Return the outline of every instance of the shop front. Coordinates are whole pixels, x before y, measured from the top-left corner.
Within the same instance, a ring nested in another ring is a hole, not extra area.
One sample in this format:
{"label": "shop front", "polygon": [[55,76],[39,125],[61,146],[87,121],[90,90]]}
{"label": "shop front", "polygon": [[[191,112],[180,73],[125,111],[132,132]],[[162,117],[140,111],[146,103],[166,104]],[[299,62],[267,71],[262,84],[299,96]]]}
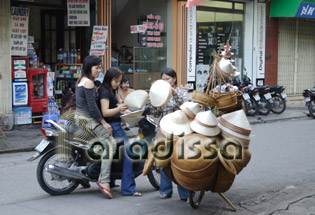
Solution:
{"label": "shop front", "polygon": [[272,0],[269,10],[270,10],[270,17],[271,21],[275,22],[278,29],[278,35],[274,40],[278,42],[277,51],[277,65],[275,65],[277,70],[276,79],[277,77],[277,84],[286,86],[286,90],[287,94],[301,94],[304,89],[311,88],[315,85],[315,75],[314,70],[315,64],[314,59],[315,53],[314,49],[315,41],[315,24],[314,20],[315,16],[315,0],[297,0],[288,2],[283,0]]}

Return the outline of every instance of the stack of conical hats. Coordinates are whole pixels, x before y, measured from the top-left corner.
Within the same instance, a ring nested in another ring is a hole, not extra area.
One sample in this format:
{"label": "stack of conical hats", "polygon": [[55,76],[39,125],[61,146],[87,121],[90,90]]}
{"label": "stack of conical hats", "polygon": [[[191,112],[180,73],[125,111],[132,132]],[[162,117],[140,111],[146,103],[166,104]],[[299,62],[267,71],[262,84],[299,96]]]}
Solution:
{"label": "stack of conical hats", "polygon": [[219,121],[218,126],[220,127],[222,136],[225,138],[230,138],[235,139],[241,142],[242,143],[244,148],[248,148],[250,142],[250,138],[251,128],[250,124],[248,121],[244,111],[243,110],[239,110],[221,116],[218,121]]}

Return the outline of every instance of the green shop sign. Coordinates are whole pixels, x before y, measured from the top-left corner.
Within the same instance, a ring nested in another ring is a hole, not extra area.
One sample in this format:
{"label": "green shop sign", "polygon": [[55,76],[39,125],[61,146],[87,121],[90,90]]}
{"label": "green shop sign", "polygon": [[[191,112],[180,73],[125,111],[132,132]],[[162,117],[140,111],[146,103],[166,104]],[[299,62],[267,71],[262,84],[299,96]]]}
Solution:
{"label": "green shop sign", "polygon": [[311,18],[315,18],[315,0],[271,0],[270,17],[294,17]]}

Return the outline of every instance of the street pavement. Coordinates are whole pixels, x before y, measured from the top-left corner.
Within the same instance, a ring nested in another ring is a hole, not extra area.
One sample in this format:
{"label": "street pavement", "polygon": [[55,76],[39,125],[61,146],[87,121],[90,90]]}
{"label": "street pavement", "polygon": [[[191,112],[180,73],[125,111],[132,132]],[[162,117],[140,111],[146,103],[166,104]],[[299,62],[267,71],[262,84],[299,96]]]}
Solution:
{"label": "street pavement", "polygon": [[[302,101],[287,103],[287,110],[280,115],[271,113],[266,116],[257,115],[248,119],[254,129],[251,135],[251,147],[252,159],[249,164],[236,179],[231,189],[225,194],[237,207],[237,214],[248,214],[293,215],[298,214],[315,215],[315,176],[314,159],[315,149],[313,145],[315,137],[314,132],[315,120],[306,116],[307,111]],[[7,139],[0,138],[0,168],[2,172],[1,178],[7,180],[2,181],[0,199],[0,214],[37,214],[49,211],[49,214],[69,214],[74,211],[78,214],[86,214],[82,208],[93,206],[89,210],[94,214],[104,214],[98,212],[107,210],[113,214],[197,214],[235,214],[227,204],[216,194],[207,192],[199,208],[195,210],[178,200],[178,195],[176,191],[171,201],[157,200],[158,193],[153,190],[145,177],[141,176],[136,179],[138,190],[146,195],[144,199],[121,197],[119,190],[113,192],[115,199],[111,205],[103,206],[102,200],[96,187],[92,183],[92,191],[79,189],[70,195],[58,197],[47,196],[38,186],[34,173],[38,161],[30,163],[24,161],[31,156],[33,152],[17,153],[24,151],[32,151],[37,144],[43,139],[39,124],[30,126],[19,126],[14,130],[5,132]],[[13,183],[23,175],[24,181],[12,190]],[[127,134],[131,136],[136,135],[138,129],[133,129]],[[120,208],[115,213],[115,206]],[[76,205],[77,201],[84,205]],[[61,206],[66,204],[70,207]],[[129,207],[118,207],[124,205]],[[86,198],[93,201],[86,201]],[[22,189],[26,190],[18,192]]]}
{"label": "street pavement", "polygon": [[50,196],[41,189],[36,179],[36,169],[40,159],[30,162],[26,162],[27,158],[31,157],[34,152],[28,152],[6,153],[0,154],[0,169],[1,173],[0,180],[0,215],[24,215],[33,214],[65,215],[72,214],[80,215],[93,214],[121,214],[140,215],[148,214],[152,215],[165,214],[169,215],[212,214],[229,215],[233,214],[250,215],[258,214],[279,215],[285,214],[294,215],[315,215],[315,209],[315,159],[314,134],[315,120],[305,117],[301,118],[268,123],[258,123],[252,125],[250,149],[252,156],[248,165],[236,177],[232,186],[224,195],[237,207],[237,213],[233,212],[226,202],[216,193],[206,192],[199,208],[194,209],[179,199],[175,184],[172,198],[165,200],[159,199],[159,193],[151,186],[146,177],[140,176],[136,178],[137,191],[144,193],[144,197],[125,197],[121,195],[120,188],[113,189],[113,200],[106,200],[93,182],[91,189],[83,189],[79,187],[72,194],[61,196]]}

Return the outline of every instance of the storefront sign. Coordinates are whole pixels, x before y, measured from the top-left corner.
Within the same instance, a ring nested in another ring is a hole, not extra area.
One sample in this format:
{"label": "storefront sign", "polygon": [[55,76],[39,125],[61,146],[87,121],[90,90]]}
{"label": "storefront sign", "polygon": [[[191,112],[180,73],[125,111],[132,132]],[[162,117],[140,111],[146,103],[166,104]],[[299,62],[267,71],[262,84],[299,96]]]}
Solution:
{"label": "storefront sign", "polygon": [[315,18],[315,0],[296,0],[292,1],[282,0],[276,0],[278,1],[273,0],[271,3],[270,13],[270,17],[296,17],[311,18]]}
{"label": "storefront sign", "polygon": [[193,7],[188,9],[188,35],[187,42],[188,40],[187,49],[187,80],[190,81],[195,81],[195,77],[196,73],[195,69],[196,61],[196,7]]}
{"label": "storefront sign", "polygon": [[103,56],[105,51],[107,38],[108,30],[108,26],[94,26],[93,31],[91,45],[90,51],[90,55],[92,55]]}
{"label": "storefront sign", "polygon": [[67,4],[68,22],[68,26],[90,26],[90,13],[89,0],[67,0]]}
{"label": "storefront sign", "polygon": [[143,47],[155,47],[162,48],[164,45],[161,38],[161,33],[164,29],[164,23],[161,22],[161,17],[160,15],[156,15],[150,14],[146,16],[147,20],[142,23],[144,24],[139,26],[145,26],[145,31],[141,32],[140,33],[140,46]]}
{"label": "storefront sign", "polygon": [[257,52],[256,56],[257,60],[257,66],[256,68],[257,74],[256,78],[262,78],[262,80],[265,76],[265,36],[266,16],[266,4],[262,3],[258,3],[257,24],[257,31],[258,29],[257,38]]}
{"label": "storefront sign", "polygon": [[131,34],[138,33],[145,33],[147,29],[147,26],[143,24],[144,25],[134,25],[130,26],[130,28]]}
{"label": "storefront sign", "polygon": [[11,7],[11,55],[18,56],[27,56],[28,34],[28,27],[29,13],[29,9],[27,8],[15,7]]}

